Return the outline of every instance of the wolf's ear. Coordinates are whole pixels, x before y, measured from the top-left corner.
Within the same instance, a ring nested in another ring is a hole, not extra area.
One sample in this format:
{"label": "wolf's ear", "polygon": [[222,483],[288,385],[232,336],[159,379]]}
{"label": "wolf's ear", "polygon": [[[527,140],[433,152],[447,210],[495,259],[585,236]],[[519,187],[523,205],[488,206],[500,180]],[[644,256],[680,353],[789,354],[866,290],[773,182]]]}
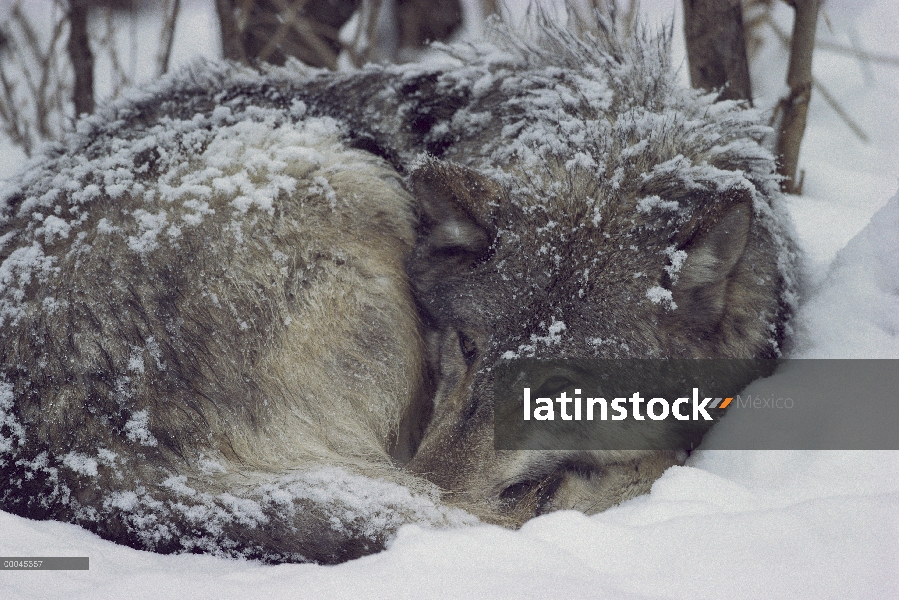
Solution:
{"label": "wolf's ear", "polygon": [[733,283],[746,248],[752,219],[751,197],[748,192],[736,199],[730,198],[730,204],[717,218],[710,227],[701,230],[681,248],[687,253],[681,269],[672,274],[673,283],[672,290],[679,317],[686,320],[692,329],[709,333],[720,323],[729,302],[735,300],[729,296],[738,286]]}
{"label": "wolf's ear", "polygon": [[492,211],[502,199],[502,190],[499,185],[475,170],[429,157],[411,173],[412,189],[421,209],[419,247],[426,247],[429,254],[443,254],[449,256],[477,256],[483,254],[491,245],[496,232],[493,222]]}

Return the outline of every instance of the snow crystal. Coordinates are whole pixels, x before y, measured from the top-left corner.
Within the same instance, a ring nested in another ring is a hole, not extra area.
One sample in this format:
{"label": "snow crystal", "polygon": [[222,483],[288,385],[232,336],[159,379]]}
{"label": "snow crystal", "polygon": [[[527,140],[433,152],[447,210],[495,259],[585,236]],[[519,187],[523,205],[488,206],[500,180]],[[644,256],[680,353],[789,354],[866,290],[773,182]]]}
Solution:
{"label": "snow crystal", "polygon": [[591,155],[584,152],[576,152],[571,159],[565,162],[565,167],[567,171],[573,171],[577,169],[595,169],[597,166],[597,162]]}
{"label": "snow crystal", "polygon": [[186,476],[172,476],[162,481],[162,486],[172,490],[182,495],[192,497],[197,495],[197,491],[186,484],[187,479]]}
{"label": "snow crystal", "polygon": [[146,340],[146,348],[150,355],[154,359],[157,369],[161,371],[165,369],[165,365],[162,360],[162,354],[159,345],[154,336],[148,336]]}
{"label": "snow crystal", "polygon": [[[532,333],[530,337],[531,344],[520,344],[518,349],[514,351],[508,350],[501,354],[500,358],[508,360],[515,359],[523,356],[528,357],[534,356],[537,350],[537,344],[542,343],[548,346],[556,345],[562,342],[562,332],[568,328],[565,323],[554,318],[553,322],[547,327],[547,335],[543,336],[538,336]],[[546,327],[546,323],[541,323],[541,327]]]}
{"label": "snow crystal", "polygon": [[672,291],[659,286],[653,286],[647,290],[646,297],[654,303],[657,304],[661,304],[668,310],[673,310],[677,308],[676,303],[672,300]]}
{"label": "snow crystal", "polygon": [[673,200],[664,200],[655,194],[638,200],[637,205],[638,212],[649,213],[652,209],[656,208],[669,211],[677,211],[680,207],[679,201]]}
{"label": "snow crystal", "polygon": [[96,460],[86,455],[74,452],[70,452],[63,456],[61,460],[62,464],[79,474],[94,477],[98,475],[98,464]]}
{"label": "snow crystal", "polygon": [[[23,427],[12,413],[14,402],[13,385],[5,381],[0,381],[0,466],[3,466],[5,462],[5,455],[12,454],[18,446],[24,443],[25,437],[25,432]],[[4,435],[4,429],[10,433]]]}
{"label": "snow crystal", "polygon": [[36,274],[45,276],[52,272],[53,266],[57,261],[56,256],[46,256],[43,251],[43,247],[35,240],[31,245],[21,247],[13,250],[0,266],[0,327],[8,321],[16,321],[24,312],[24,306],[20,303],[24,297],[24,287],[32,281],[32,275]]}
{"label": "snow crystal", "polygon": [[537,336],[533,333],[530,340],[534,343],[541,342],[547,345],[552,345],[559,344],[562,338],[561,334],[567,328],[564,322],[554,319],[547,329],[547,336]]}
{"label": "snow crystal", "polygon": [[136,493],[132,491],[117,491],[108,495],[104,501],[104,505],[108,507],[113,507],[128,512],[133,510],[139,505],[139,499]]}
{"label": "snow crystal", "polygon": [[64,302],[61,302],[55,298],[51,297],[45,297],[41,303],[42,307],[46,315],[51,315],[61,309],[65,304]]}
{"label": "snow crystal", "polygon": [[[202,222],[204,216],[215,214],[215,210],[209,207],[209,202],[192,198],[183,202],[183,207],[191,211],[182,214],[181,218],[189,225],[196,226]],[[222,178],[215,178],[213,181],[213,187],[220,189],[227,186]]]}
{"label": "snow crystal", "polygon": [[124,428],[128,439],[139,443],[145,446],[157,446],[158,442],[149,430],[149,417],[147,409],[132,413],[131,417],[125,424]]}
{"label": "snow crystal", "polygon": [[128,245],[132,250],[141,254],[146,254],[156,249],[159,245],[157,239],[162,230],[168,223],[166,211],[162,210],[155,215],[143,209],[137,209],[132,213],[137,222],[140,232],[140,236],[128,236]]}
{"label": "snow crystal", "polygon": [[493,116],[489,111],[477,112],[473,112],[465,110],[461,110],[454,115],[451,124],[452,128],[462,131],[476,132],[489,124],[493,120]]}
{"label": "snow crystal", "polygon": [[218,496],[223,505],[230,510],[232,516],[241,524],[253,527],[262,524],[267,523],[268,519],[263,512],[261,505],[257,502],[253,500],[245,498],[240,498],[228,493],[225,493]]}
{"label": "snow crystal", "polygon": [[309,193],[313,195],[323,195],[328,202],[331,209],[334,210],[337,204],[337,196],[326,177],[320,176],[316,176],[313,180],[314,185],[309,187]]}
{"label": "snow crystal", "polygon": [[[682,267],[687,258],[687,253],[683,250],[679,250],[674,246],[670,246],[665,249],[664,253],[669,257],[671,264],[663,268],[669,275],[673,283],[676,283],[678,279],[677,275]],[[672,303],[671,308],[676,308]]]}
{"label": "snow crystal", "polygon": [[104,217],[97,222],[96,228],[98,233],[106,234],[110,234],[120,230],[120,228],[116,227],[110,222],[108,218]]}
{"label": "snow crystal", "polygon": [[52,243],[55,237],[63,238],[67,238],[71,229],[71,225],[66,221],[54,215],[48,215],[43,219],[42,226],[38,228],[34,231],[35,236],[43,235],[45,243]]}
{"label": "snow crystal", "polygon": [[98,448],[97,455],[98,453],[98,460],[102,463],[108,466],[114,466],[115,462],[118,457],[116,453],[104,448]]}
{"label": "snow crystal", "polygon": [[327,467],[304,473],[284,477],[276,484],[266,484],[260,487],[264,500],[285,505],[289,495],[295,500],[311,499],[339,531],[351,526],[365,536],[373,539],[410,521],[447,525],[473,524],[478,520],[461,510],[441,506],[434,497],[414,493],[406,487],[394,483],[353,474],[337,467]]}
{"label": "snow crystal", "polygon": [[132,348],[127,367],[128,370],[136,373],[144,373],[145,367],[144,368],[143,349],[136,347],[132,347]]}

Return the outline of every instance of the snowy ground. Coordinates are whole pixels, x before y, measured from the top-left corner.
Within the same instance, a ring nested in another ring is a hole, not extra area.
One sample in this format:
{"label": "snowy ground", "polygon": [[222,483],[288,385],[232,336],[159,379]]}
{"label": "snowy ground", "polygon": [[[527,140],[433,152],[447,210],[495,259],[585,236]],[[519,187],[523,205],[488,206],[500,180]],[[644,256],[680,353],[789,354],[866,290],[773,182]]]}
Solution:
{"label": "snowy ground", "polygon": [[[899,598],[899,452],[775,452],[699,451],[682,467],[670,469],[654,486],[652,493],[590,518],[570,511],[537,518],[515,533],[488,525],[440,532],[407,525],[387,552],[334,567],[303,565],[264,566],[200,556],[162,556],[133,550],[104,541],[74,525],[30,521],[0,512],[0,556],[90,556],[91,571],[53,572],[0,571],[0,598],[288,597],[319,598],[774,598]],[[819,51],[815,59],[815,72],[872,137],[869,145],[858,142],[830,108],[814,99],[801,162],[806,171],[805,196],[788,199],[805,257],[807,288],[797,322],[795,357],[899,358],[899,151],[899,67],[863,66],[853,59]],[[899,55],[899,5],[893,0],[836,0],[827,5],[835,39],[845,42],[853,29],[864,48]],[[774,102],[785,65],[771,61],[755,84],[760,106]],[[0,154],[0,177],[14,169],[21,158],[4,150]],[[644,0],[652,15],[667,14],[677,2]],[[205,18],[199,11],[190,18],[201,24]]]}

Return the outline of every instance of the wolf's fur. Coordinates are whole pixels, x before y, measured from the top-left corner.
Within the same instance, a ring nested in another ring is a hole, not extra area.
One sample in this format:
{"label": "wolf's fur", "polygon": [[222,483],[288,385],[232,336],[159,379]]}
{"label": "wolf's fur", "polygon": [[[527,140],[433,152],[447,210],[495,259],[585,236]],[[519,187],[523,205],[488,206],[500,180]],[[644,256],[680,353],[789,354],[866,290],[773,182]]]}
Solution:
{"label": "wolf's fur", "polygon": [[[757,358],[778,356],[793,295],[790,276],[793,253],[784,226],[771,156],[754,142],[762,133],[752,114],[676,87],[664,58],[645,37],[622,41],[601,28],[603,54],[590,53],[581,40],[550,27],[540,45],[506,39],[507,56],[481,55],[501,77],[473,78],[472,97],[451,119],[457,128],[440,161],[426,160],[410,177],[424,212],[411,272],[429,329],[429,355],[438,374],[433,417],[426,436],[409,467],[468,500],[499,499],[498,510],[516,521],[559,507],[596,512],[647,490],[660,473],[686,456],[684,452],[506,452],[493,450],[492,365],[501,357],[696,358]],[[464,58],[477,65],[477,48]]]}
{"label": "wolf's fur", "polygon": [[[176,144],[160,144],[157,153],[171,152],[174,158],[144,157],[132,147],[108,158],[154,175],[170,192],[143,196],[133,187],[117,195],[99,194],[79,212],[75,196],[88,188],[83,182],[58,205],[74,231],[51,235],[31,195],[10,204],[10,233],[56,259],[23,287],[27,299],[9,304],[4,316],[2,358],[6,391],[14,397],[4,418],[24,429],[5,431],[12,454],[4,457],[4,507],[34,517],[78,521],[112,539],[159,550],[221,550],[273,560],[341,560],[384,541],[369,520],[451,519],[433,504],[434,490],[398,471],[391,453],[400,459],[410,454],[406,423],[415,422],[423,381],[417,320],[403,265],[414,241],[412,200],[394,171],[368,153],[345,148],[333,123],[313,118],[297,125],[237,121],[192,131],[202,151],[179,152]],[[352,473],[398,482],[424,495],[388,498],[382,508],[366,507],[367,484]],[[76,176],[79,160],[58,161],[63,177]],[[330,493],[338,496],[327,503],[315,498]],[[350,515],[331,526],[336,513]],[[16,257],[6,250],[7,269]],[[204,180],[201,169],[216,169]]]}
{"label": "wolf's fur", "polygon": [[452,524],[473,521],[459,506],[495,522],[514,524],[546,510],[569,507],[594,512],[646,490],[665,468],[683,458],[675,453],[501,453],[493,450],[490,366],[500,356],[759,357],[778,353],[790,300],[790,250],[782,229],[772,158],[755,141],[763,132],[754,114],[677,87],[667,69],[665,44],[641,35],[623,43],[605,29],[589,44],[547,24],[543,42],[529,44],[508,36],[494,44],[452,48],[446,66],[371,67],[351,75],[311,72],[292,66],[261,73],[228,65],[200,65],[81,121],[75,135],[31,165],[4,195],[0,228],[0,506],[17,514],[76,522],[119,542],[159,551],[201,551],[271,560],[338,561],[377,550],[404,521]]}

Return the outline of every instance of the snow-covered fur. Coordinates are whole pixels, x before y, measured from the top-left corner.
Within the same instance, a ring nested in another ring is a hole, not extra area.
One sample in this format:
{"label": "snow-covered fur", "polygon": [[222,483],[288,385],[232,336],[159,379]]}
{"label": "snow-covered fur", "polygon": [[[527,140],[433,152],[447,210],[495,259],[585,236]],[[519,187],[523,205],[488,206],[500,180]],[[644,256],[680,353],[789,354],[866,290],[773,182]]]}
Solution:
{"label": "snow-covered fur", "polygon": [[258,120],[242,111],[219,110],[204,118],[155,122],[144,130],[100,138],[37,169],[51,168],[7,203],[2,357],[5,406],[2,505],[29,516],[79,522],[107,537],[147,549],[221,552],[273,560],[337,561],[381,548],[385,533],[408,521],[450,523],[471,518],[438,506],[434,486],[398,471],[394,461],[409,455],[406,423],[415,423],[423,372],[418,320],[403,267],[414,240],[412,200],[395,171],[370,154],[347,148],[333,119],[284,120],[279,111],[268,111]]}
{"label": "snow-covered fur", "polygon": [[757,141],[766,133],[755,112],[676,85],[667,63],[666,41],[641,34],[623,40],[612,35],[612,26],[599,30],[602,51],[566,32],[548,26],[537,44],[506,37],[500,47],[455,48],[454,54],[471,67],[446,73],[436,81],[443,94],[467,98],[463,106],[431,128],[431,139],[446,145],[439,160],[425,160],[410,177],[423,214],[411,272],[430,332],[426,336],[439,383],[429,430],[409,467],[471,501],[500,498],[501,511],[518,521],[549,510],[574,508],[593,513],[645,492],[666,468],[683,460],[684,451],[508,452],[493,450],[493,366],[500,358],[771,358],[780,354],[795,296],[792,272],[795,258],[772,157]]}
{"label": "snow-covered fur", "polygon": [[642,491],[679,456],[673,453],[547,454],[497,452],[492,449],[492,388],[488,367],[501,356],[758,357],[778,354],[792,297],[790,245],[784,233],[772,157],[756,143],[765,132],[754,112],[679,88],[668,71],[666,43],[642,34],[619,41],[608,27],[586,42],[546,23],[541,41],[530,43],[502,33],[495,42],[448,48],[444,62],[334,74],[290,66],[261,72],[226,64],[201,63],[99,110],[61,144],[48,148],[2,192],[0,225],[0,508],[19,514],[75,522],[120,543],[163,552],[193,551],[280,561],[336,562],[378,550],[405,521],[452,526],[483,518],[512,525],[546,510],[571,507],[598,510]]}

